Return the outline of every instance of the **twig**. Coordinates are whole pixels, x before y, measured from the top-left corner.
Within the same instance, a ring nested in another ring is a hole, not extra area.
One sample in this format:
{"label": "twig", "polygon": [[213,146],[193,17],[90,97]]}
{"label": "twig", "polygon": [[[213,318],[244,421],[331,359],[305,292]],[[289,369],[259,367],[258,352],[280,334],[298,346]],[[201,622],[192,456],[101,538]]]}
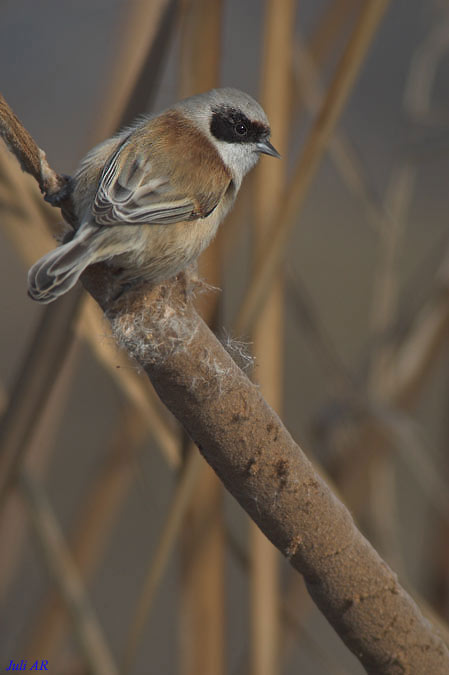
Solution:
{"label": "twig", "polygon": [[13,153],[20,163],[22,169],[34,177],[46,199],[50,200],[58,195],[67,182],[65,178],[55,173],[49,166],[46,160],[45,153],[39,149],[34,140],[23,126],[15,114],[8,105],[0,93],[0,116],[2,123],[0,126],[0,134],[11,152]]}

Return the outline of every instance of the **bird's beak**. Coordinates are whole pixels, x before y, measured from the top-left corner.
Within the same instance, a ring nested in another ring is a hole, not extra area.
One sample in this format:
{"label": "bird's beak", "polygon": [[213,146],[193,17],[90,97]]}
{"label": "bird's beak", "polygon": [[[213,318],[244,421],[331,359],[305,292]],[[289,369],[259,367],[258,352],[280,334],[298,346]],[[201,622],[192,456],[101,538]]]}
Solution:
{"label": "bird's beak", "polygon": [[256,144],[257,152],[269,155],[278,158],[282,157],[274,147],[268,140],[262,140],[264,141],[260,141]]}

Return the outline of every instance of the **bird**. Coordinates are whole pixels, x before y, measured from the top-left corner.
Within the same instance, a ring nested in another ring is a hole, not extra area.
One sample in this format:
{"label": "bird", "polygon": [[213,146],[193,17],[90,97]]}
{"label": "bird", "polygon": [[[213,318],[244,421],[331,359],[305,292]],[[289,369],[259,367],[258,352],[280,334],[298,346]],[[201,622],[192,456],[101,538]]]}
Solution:
{"label": "bird", "polygon": [[261,154],[281,157],[270,141],[271,131],[267,117],[261,106],[248,93],[232,88],[219,88],[181,100],[158,114],[142,116],[128,127],[96,146],[88,153],[71,179],[71,196],[77,225],[72,238],[45,255],[32,266],[28,273],[28,295],[39,303],[51,303],[71,289],[88,266],[102,261],[113,267],[125,285],[144,280],[156,285],[176,275],[194,262],[215,236],[218,227],[232,207],[244,177],[256,164]]}

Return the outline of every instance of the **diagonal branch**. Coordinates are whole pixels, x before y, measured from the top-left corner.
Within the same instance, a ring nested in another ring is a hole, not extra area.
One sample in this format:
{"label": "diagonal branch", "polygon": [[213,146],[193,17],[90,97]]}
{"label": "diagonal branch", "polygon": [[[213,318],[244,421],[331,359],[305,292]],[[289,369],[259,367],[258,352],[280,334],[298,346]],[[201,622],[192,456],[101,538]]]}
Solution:
{"label": "diagonal branch", "polygon": [[357,530],[349,513],[320,478],[275,414],[264,401],[259,391],[238,368],[194,310],[189,288],[179,280],[151,289],[147,285],[127,295],[114,306],[104,301],[104,279],[91,275],[89,282],[90,289],[106,310],[116,338],[144,367],[162,400],[176,415],[229,490],[262,530],[305,578],[310,594],[349,648],[360,658],[368,673],[444,673],[449,665],[449,654],[444,644],[421,615],[415,603],[400,586],[396,577]]}

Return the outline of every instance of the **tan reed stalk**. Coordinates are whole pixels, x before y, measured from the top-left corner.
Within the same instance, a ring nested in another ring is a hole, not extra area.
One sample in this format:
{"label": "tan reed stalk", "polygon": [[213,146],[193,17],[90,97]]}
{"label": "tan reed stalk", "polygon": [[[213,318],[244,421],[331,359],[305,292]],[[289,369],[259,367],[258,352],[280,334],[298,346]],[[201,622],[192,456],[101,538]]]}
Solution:
{"label": "tan reed stalk", "polygon": [[185,524],[186,512],[191,504],[194,492],[198,487],[198,480],[202,473],[203,459],[195,447],[191,445],[184,463],[169,506],[161,533],[145,577],[133,618],[127,633],[122,671],[126,673],[131,672],[137,656],[138,647],[151,611],[153,600],[168,563],[172,557],[175,544],[182,528]]}
{"label": "tan reed stalk", "polygon": [[[25,460],[25,465],[30,475],[34,478],[40,478],[44,473],[55,450],[54,441],[62,420],[70,389],[74,371],[79,355],[79,342],[75,339],[52,387],[27,449]],[[21,568],[19,562],[23,553],[23,547],[26,542],[28,531],[28,518],[24,509],[17,483],[10,489],[5,505],[0,515],[0,556],[1,564],[0,587],[0,604],[4,598],[7,591],[16,580]],[[6,398],[2,403],[6,404]]]}
{"label": "tan reed stalk", "polygon": [[94,128],[91,141],[95,143],[113,133],[123,122],[123,117],[130,100],[135,94],[135,90],[139,80],[139,76],[148,58],[149,50],[155,39],[170,0],[153,0],[149,2],[137,2],[133,0],[128,0],[121,9],[122,17],[117,23],[121,33],[118,41],[118,46],[115,50],[115,61],[111,64],[110,75],[106,91],[102,97],[101,112],[96,117],[98,123]]}
{"label": "tan reed stalk", "polygon": [[[187,439],[187,457],[197,475],[196,488],[191,490],[191,502],[186,510],[180,531],[181,563],[179,640],[180,648],[179,667],[181,675],[205,675],[211,672],[217,675],[223,675],[225,671],[225,648],[224,637],[225,623],[224,568],[225,547],[221,505],[223,493],[222,485],[215,474],[204,461],[191,458],[199,451]],[[219,86],[222,45],[223,0],[185,0],[181,5],[182,26],[179,79],[181,98]],[[220,228],[217,237],[199,259],[199,273],[214,287],[222,288],[222,256],[223,228]],[[203,317],[212,328],[216,327],[220,311],[221,293],[206,293],[198,298],[198,307]]]}
{"label": "tan reed stalk", "polygon": [[[71,540],[71,548],[73,559],[80,575],[86,584],[92,577],[98,567],[108,543],[120,509],[134,479],[134,472],[130,456],[134,448],[142,442],[148,431],[142,415],[133,408],[125,408],[120,415],[119,420],[111,435],[110,450],[96,477],[88,494],[83,500]],[[55,660],[58,647],[66,635],[69,629],[68,617],[65,604],[57,593],[53,591],[46,599],[34,623],[23,653],[31,656],[37,653],[46,654],[51,661]]]}
{"label": "tan reed stalk", "polygon": [[[291,93],[292,53],[296,8],[295,0],[269,0],[266,4],[262,63],[261,68],[261,102],[270,121],[274,143],[283,157],[283,161],[267,161],[262,158],[256,173],[254,189],[254,230],[253,243],[256,260],[267,244],[269,229],[286,183],[286,174],[289,120],[291,113]],[[276,675],[280,673],[279,632],[279,553],[255,524],[250,523],[251,564],[250,569],[250,672],[254,675]],[[284,278],[280,272],[273,280],[264,307],[255,324],[253,333],[254,351],[257,366],[255,376],[267,401],[280,415],[283,401],[284,343]]]}
{"label": "tan reed stalk", "polygon": [[111,654],[102,631],[85,590],[83,584],[50,504],[38,483],[34,481],[23,467],[20,471],[20,483],[31,522],[49,570],[70,612],[79,645],[88,666],[93,675],[118,675],[118,671]]}

